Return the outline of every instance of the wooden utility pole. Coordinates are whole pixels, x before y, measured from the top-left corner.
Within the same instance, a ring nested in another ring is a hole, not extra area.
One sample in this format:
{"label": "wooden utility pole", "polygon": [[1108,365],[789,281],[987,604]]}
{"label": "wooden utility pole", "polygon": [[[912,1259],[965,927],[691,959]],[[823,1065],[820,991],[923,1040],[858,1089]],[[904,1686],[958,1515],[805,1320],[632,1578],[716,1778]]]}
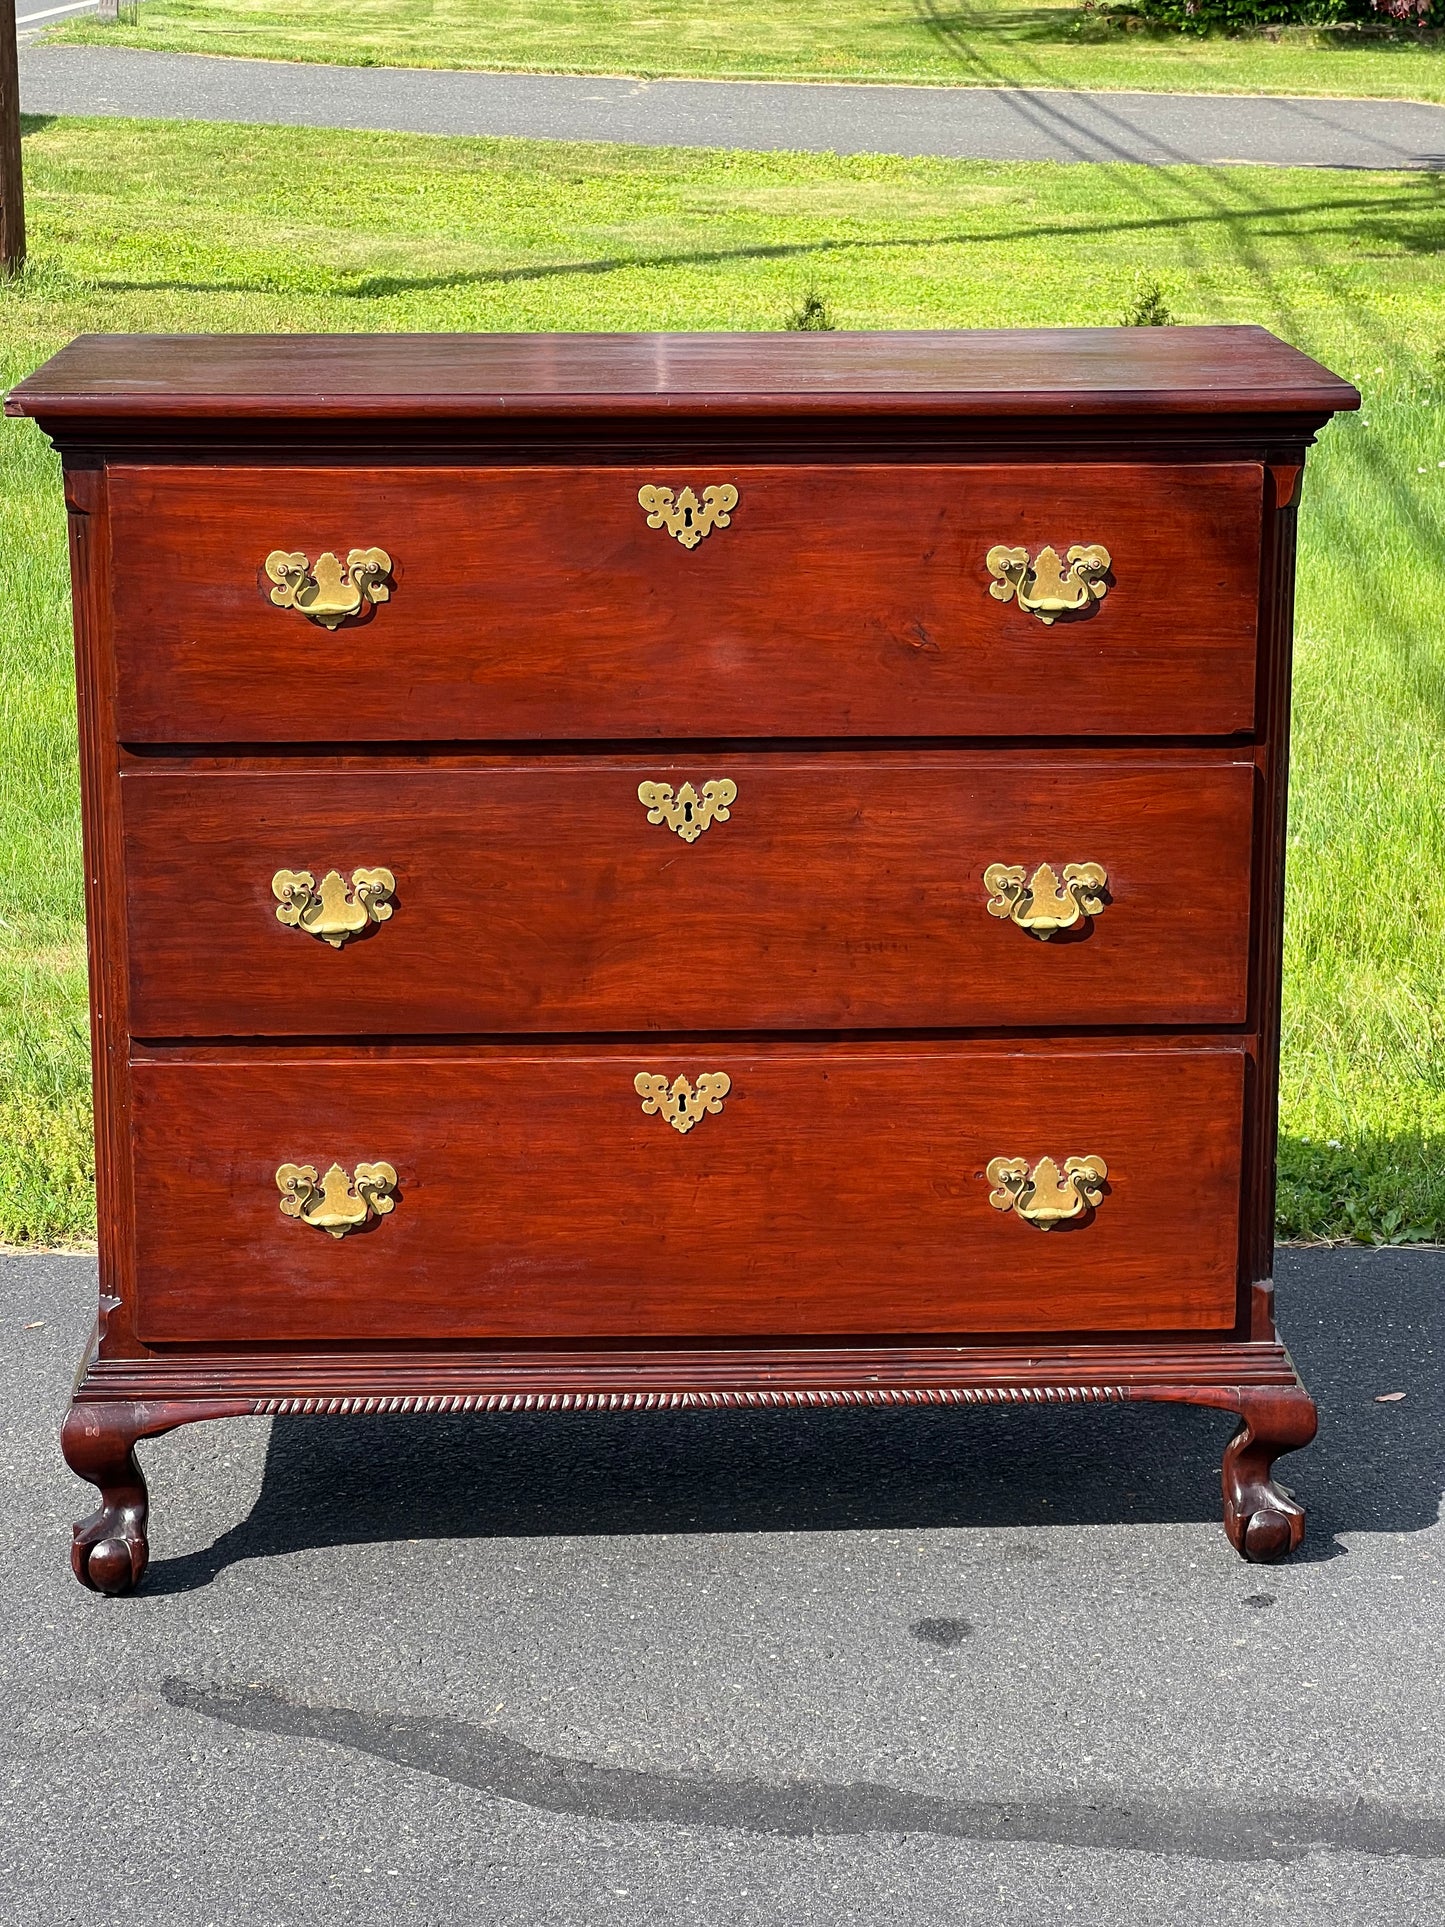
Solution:
{"label": "wooden utility pole", "polygon": [[15,0],[0,0],[0,274],[13,278],[23,267],[26,251],[21,145],[16,13]]}

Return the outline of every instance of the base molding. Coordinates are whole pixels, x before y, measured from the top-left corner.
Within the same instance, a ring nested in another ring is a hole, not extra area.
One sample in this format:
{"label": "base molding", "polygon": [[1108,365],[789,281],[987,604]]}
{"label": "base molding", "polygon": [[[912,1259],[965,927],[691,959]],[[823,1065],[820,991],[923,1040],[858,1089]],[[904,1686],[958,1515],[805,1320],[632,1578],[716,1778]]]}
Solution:
{"label": "base molding", "polygon": [[260,1414],[432,1411],[605,1410],[879,1405],[1056,1404],[1172,1399],[1236,1408],[1237,1393],[1299,1384],[1287,1350],[1276,1341],[1209,1340],[1192,1343],[1068,1345],[880,1345],[816,1348],[694,1348],[479,1352],[221,1353],[88,1361],[75,1397],[89,1400],[246,1400]]}
{"label": "base molding", "polygon": [[413,1350],[341,1354],[191,1354],[140,1359],[87,1358],[61,1436],[71,1469],[100,1489],[101,1507],[75,1527],[72,1563],[83,1584],[104,1592],[130,1591],[146,1570],[148,1494],[134,1451],[136,1441],[203,1419],[256,1416],[1011,1406],[1113,1405],[1143,1401],[1190,1403],[1236,1412],[1241,1421],[1223,1456],[1224,1528],[1243,1558],[1278,1560],[1299,1545],[1304,1512],[1270,1474],[1274,1457],[1310,1442],[1317,1413],[1284,1347],[1275,1340],[1210,1340],[1191,1343],[885,1346],[456,1353]]}
{"label": "base molding", "polygon": [[1017,1386],[866,1388],[749,1388],[655,1391],[623,1390],[592,1392],[506,1392],[388,1396],[276,1397],[255,1402],[252,1410],[259,1415],[354,1414],[421,1412],[446,1413],[484,1412],[798,1408],[1121,1402],[1129,1395],[1121,1385],[1025,1385]]}

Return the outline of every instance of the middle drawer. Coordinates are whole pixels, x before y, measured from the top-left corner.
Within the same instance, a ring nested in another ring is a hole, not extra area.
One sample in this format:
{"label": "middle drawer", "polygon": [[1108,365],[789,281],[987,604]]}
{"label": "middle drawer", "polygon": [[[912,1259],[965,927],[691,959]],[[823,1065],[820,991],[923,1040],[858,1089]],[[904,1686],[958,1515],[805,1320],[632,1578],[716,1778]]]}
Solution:
{"label": "middle drawer", "polygon": [[1254,765],[1224,753],[1014,756],[1001,752],[807,756],[699,751],[684,758],[588,757],[295,770],[131,769],[122,778],[133,1034],[141,1037],[500,1033],[1238,1023],[1246,1016]]}

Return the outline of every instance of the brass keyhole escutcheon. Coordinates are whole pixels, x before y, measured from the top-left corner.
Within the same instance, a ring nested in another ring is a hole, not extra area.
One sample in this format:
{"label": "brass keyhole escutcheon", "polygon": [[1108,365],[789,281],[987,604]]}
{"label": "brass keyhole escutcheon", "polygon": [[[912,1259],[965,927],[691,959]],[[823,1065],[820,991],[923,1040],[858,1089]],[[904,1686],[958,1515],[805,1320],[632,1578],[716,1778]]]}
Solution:
{"label": "brass keyhole escutcheon", "polygon": [[706,781],[700,793],[687,781],[675,793],[672,785],[647,781],[639,785],[637,795],[648,812],[648,822],[655,825],[665,824],[687,844],[694,843],[713,822],[723,823],[729,820],[730,808],[737,798],[737,786],[730,778]]}
{"label": "brass keyhole escutcheon", "polygon": [[700,500],[689,485],[676,494],[672,489],[656,485],[644,485],[638,492],[638,503],[646,511],[648,527],[665,530],[686,550],[693,550],[715,529],[725,529],[730,525],[731,513],[739,503],[739,491],[731,484],[705,486]]}
{"label": "brass keyhole escutcheon", "polygon": [[665,1075],[639,1072],[634,1079],[634,1089],[642,1099],[642,1112],[647,1115],[661,1115],[681,1135],[689,1134],[705,1115],[720,1113],[731,1086],[731,1079],[726,1072],[700,1073],[694,1086],[685,1076],[679,1075],[669,1083]]}

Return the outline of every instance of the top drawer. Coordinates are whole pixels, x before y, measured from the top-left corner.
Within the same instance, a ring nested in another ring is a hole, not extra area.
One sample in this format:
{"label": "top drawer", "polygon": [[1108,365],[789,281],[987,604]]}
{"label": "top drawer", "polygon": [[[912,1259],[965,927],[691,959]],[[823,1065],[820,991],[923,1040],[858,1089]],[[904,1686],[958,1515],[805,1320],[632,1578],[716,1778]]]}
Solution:
{"label": "top drawer", "polygon": [[[119,729],[123,741],[207,742],[635,739],[693,737],[1032,737],[1226,735],[1252,728],[1262,509],[1259,464],[1214,465],[595,467],[325,469],[114,467],[109,478]],[[327,622],[274,602],[265,564],[274,553],[300,559],[303,602],[321,587]],[[380,601],[319,563],[380,549]],[[715,487],[737,495],[726,520],[703,532],[680,498]]]}

